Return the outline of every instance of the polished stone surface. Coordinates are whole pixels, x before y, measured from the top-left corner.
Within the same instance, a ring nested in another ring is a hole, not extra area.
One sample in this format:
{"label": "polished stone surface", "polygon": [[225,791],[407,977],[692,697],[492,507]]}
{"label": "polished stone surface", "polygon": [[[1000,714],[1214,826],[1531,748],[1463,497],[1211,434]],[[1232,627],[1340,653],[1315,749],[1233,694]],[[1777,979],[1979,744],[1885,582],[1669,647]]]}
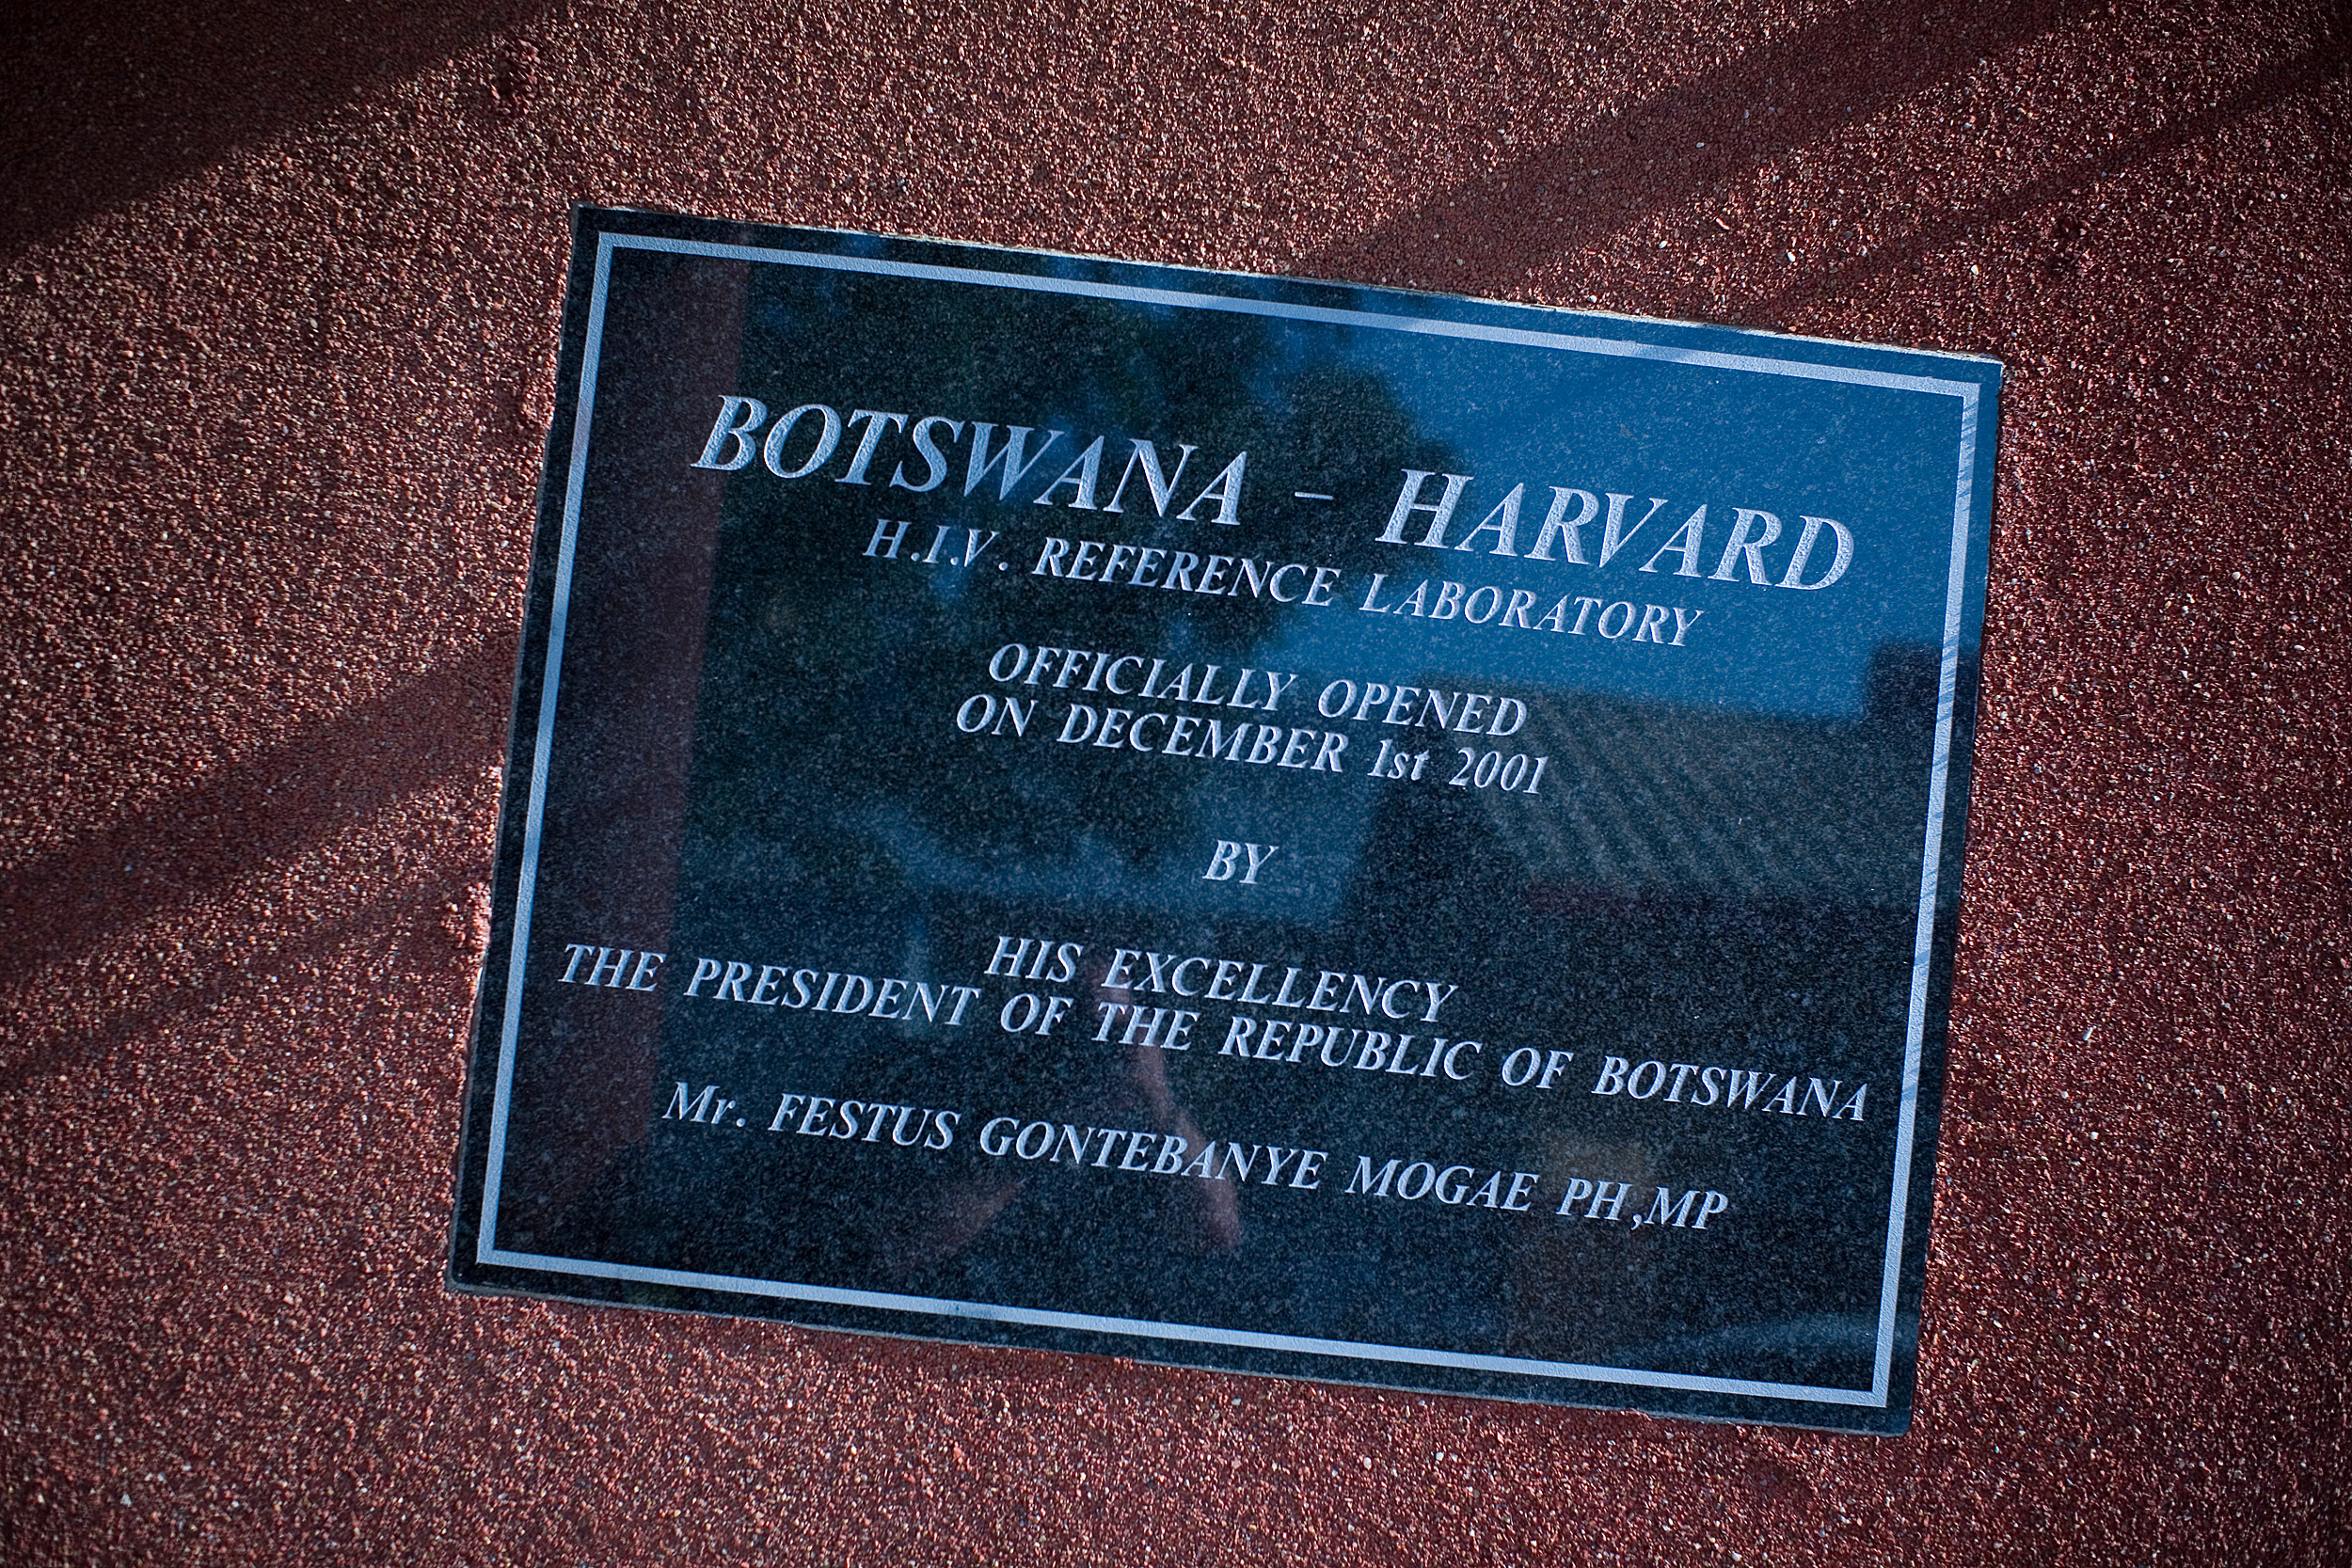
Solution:
{"label": "polished stone surface", "polygon": [[1907,1423],[1977,679],[1998,368],[1990,361],[1264,278],[590,211],[580,223],[504,812],[453,1263],[460,1283],[1361,1382],[1887,1432]]}

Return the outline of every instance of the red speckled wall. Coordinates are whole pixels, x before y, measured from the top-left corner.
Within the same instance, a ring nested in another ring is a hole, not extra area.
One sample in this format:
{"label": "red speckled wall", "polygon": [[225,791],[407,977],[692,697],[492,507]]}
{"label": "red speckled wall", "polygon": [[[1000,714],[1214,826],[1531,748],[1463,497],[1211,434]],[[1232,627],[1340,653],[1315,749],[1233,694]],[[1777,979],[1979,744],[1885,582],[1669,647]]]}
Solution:
{"label": "red speckled wall", "polygon": [[[2343,389],[2352,316],[2352,58],[2341,7],[1785,0],[1744,8],[1282,5],[400,4],[79,6],[11,23],[0,62],[0,1557],[11,1562],[2334,1563],[2352,1558],[2348,773],[2352,773],[2352,430]],[[1392,284],[1993,354],[2008,362],[1979,751],[1915,1427],[1892,1442],[1421,1397],[445,1293],[441,1284],[462,1067],[567,228],[577,199]]]}

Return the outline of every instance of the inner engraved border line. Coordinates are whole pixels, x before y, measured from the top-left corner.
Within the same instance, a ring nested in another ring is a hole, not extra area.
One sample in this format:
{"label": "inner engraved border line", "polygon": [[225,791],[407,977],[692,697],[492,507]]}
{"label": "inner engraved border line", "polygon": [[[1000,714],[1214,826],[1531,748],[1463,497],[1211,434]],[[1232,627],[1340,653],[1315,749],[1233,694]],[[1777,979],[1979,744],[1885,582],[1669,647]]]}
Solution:
{"label": "inner engraved border line", "polygon": [[[1610,339],[1173,290],[606,231],[599,231],[570,458],[517,892],[476,1255],[479,1263],[888,1310],[1368,1360],[1499,1371],[1543,1377],[1883,1408],[1889,1401],[1897,1307],[1922,1063],[1925,1018],[1949,767],[1981,387],[1977,383]],[[624,248],[1125,301],[1495,342],[1954,397],[1961,404],[1954,518],[1901,1094],[1871,1389],[1758,1382],[1290,1336],[894,1294],[511,1252],[497,1246],[495,1230],[511,1104],[532,898],[538,863],[569,592],[576,551],[612,255]]]}

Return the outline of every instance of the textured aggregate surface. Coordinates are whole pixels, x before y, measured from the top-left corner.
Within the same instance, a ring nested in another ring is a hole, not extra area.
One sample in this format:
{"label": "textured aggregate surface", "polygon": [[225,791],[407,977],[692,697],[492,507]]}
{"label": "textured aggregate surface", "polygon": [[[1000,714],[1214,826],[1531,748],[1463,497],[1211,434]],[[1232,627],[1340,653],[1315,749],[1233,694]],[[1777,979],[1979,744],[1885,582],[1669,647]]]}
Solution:
{"label": "textured aggregate surface", "polygon": [[[11,1562],[1201,1562],[2337,1563],[2352,1559],[2347,773],[2352,771],[2352,432],[2343,388],[2352,307],[2352,30],[2336,6],[1635,0],[1630,6],[647,3],[272,7],[77,5],[11,21],[0,63],[0,1558]],[[1383,283],[1994,354],[2009,364],[1972,829],[1915,1428],[1893,1442],[1679,1423],[447,1294],[440,1284],[469,1003],[571,201],[581,199]]]}

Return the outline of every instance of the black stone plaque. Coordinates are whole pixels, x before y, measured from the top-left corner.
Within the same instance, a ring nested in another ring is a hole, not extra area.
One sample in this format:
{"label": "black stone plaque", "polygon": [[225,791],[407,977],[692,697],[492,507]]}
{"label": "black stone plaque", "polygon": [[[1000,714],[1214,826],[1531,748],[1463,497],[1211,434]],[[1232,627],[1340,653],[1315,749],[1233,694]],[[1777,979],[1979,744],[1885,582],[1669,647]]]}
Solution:
{"label": "black stone plaque", "polygon": [[478,1013],[451,1269],[457,1287],[766,1316],[829,1327],[1078,1350],[1265,1373],[1888,1433],[1909,1418],[1976,689],[1999,368],[1990,361],[1454,298],[610,211],[579,214]]}

